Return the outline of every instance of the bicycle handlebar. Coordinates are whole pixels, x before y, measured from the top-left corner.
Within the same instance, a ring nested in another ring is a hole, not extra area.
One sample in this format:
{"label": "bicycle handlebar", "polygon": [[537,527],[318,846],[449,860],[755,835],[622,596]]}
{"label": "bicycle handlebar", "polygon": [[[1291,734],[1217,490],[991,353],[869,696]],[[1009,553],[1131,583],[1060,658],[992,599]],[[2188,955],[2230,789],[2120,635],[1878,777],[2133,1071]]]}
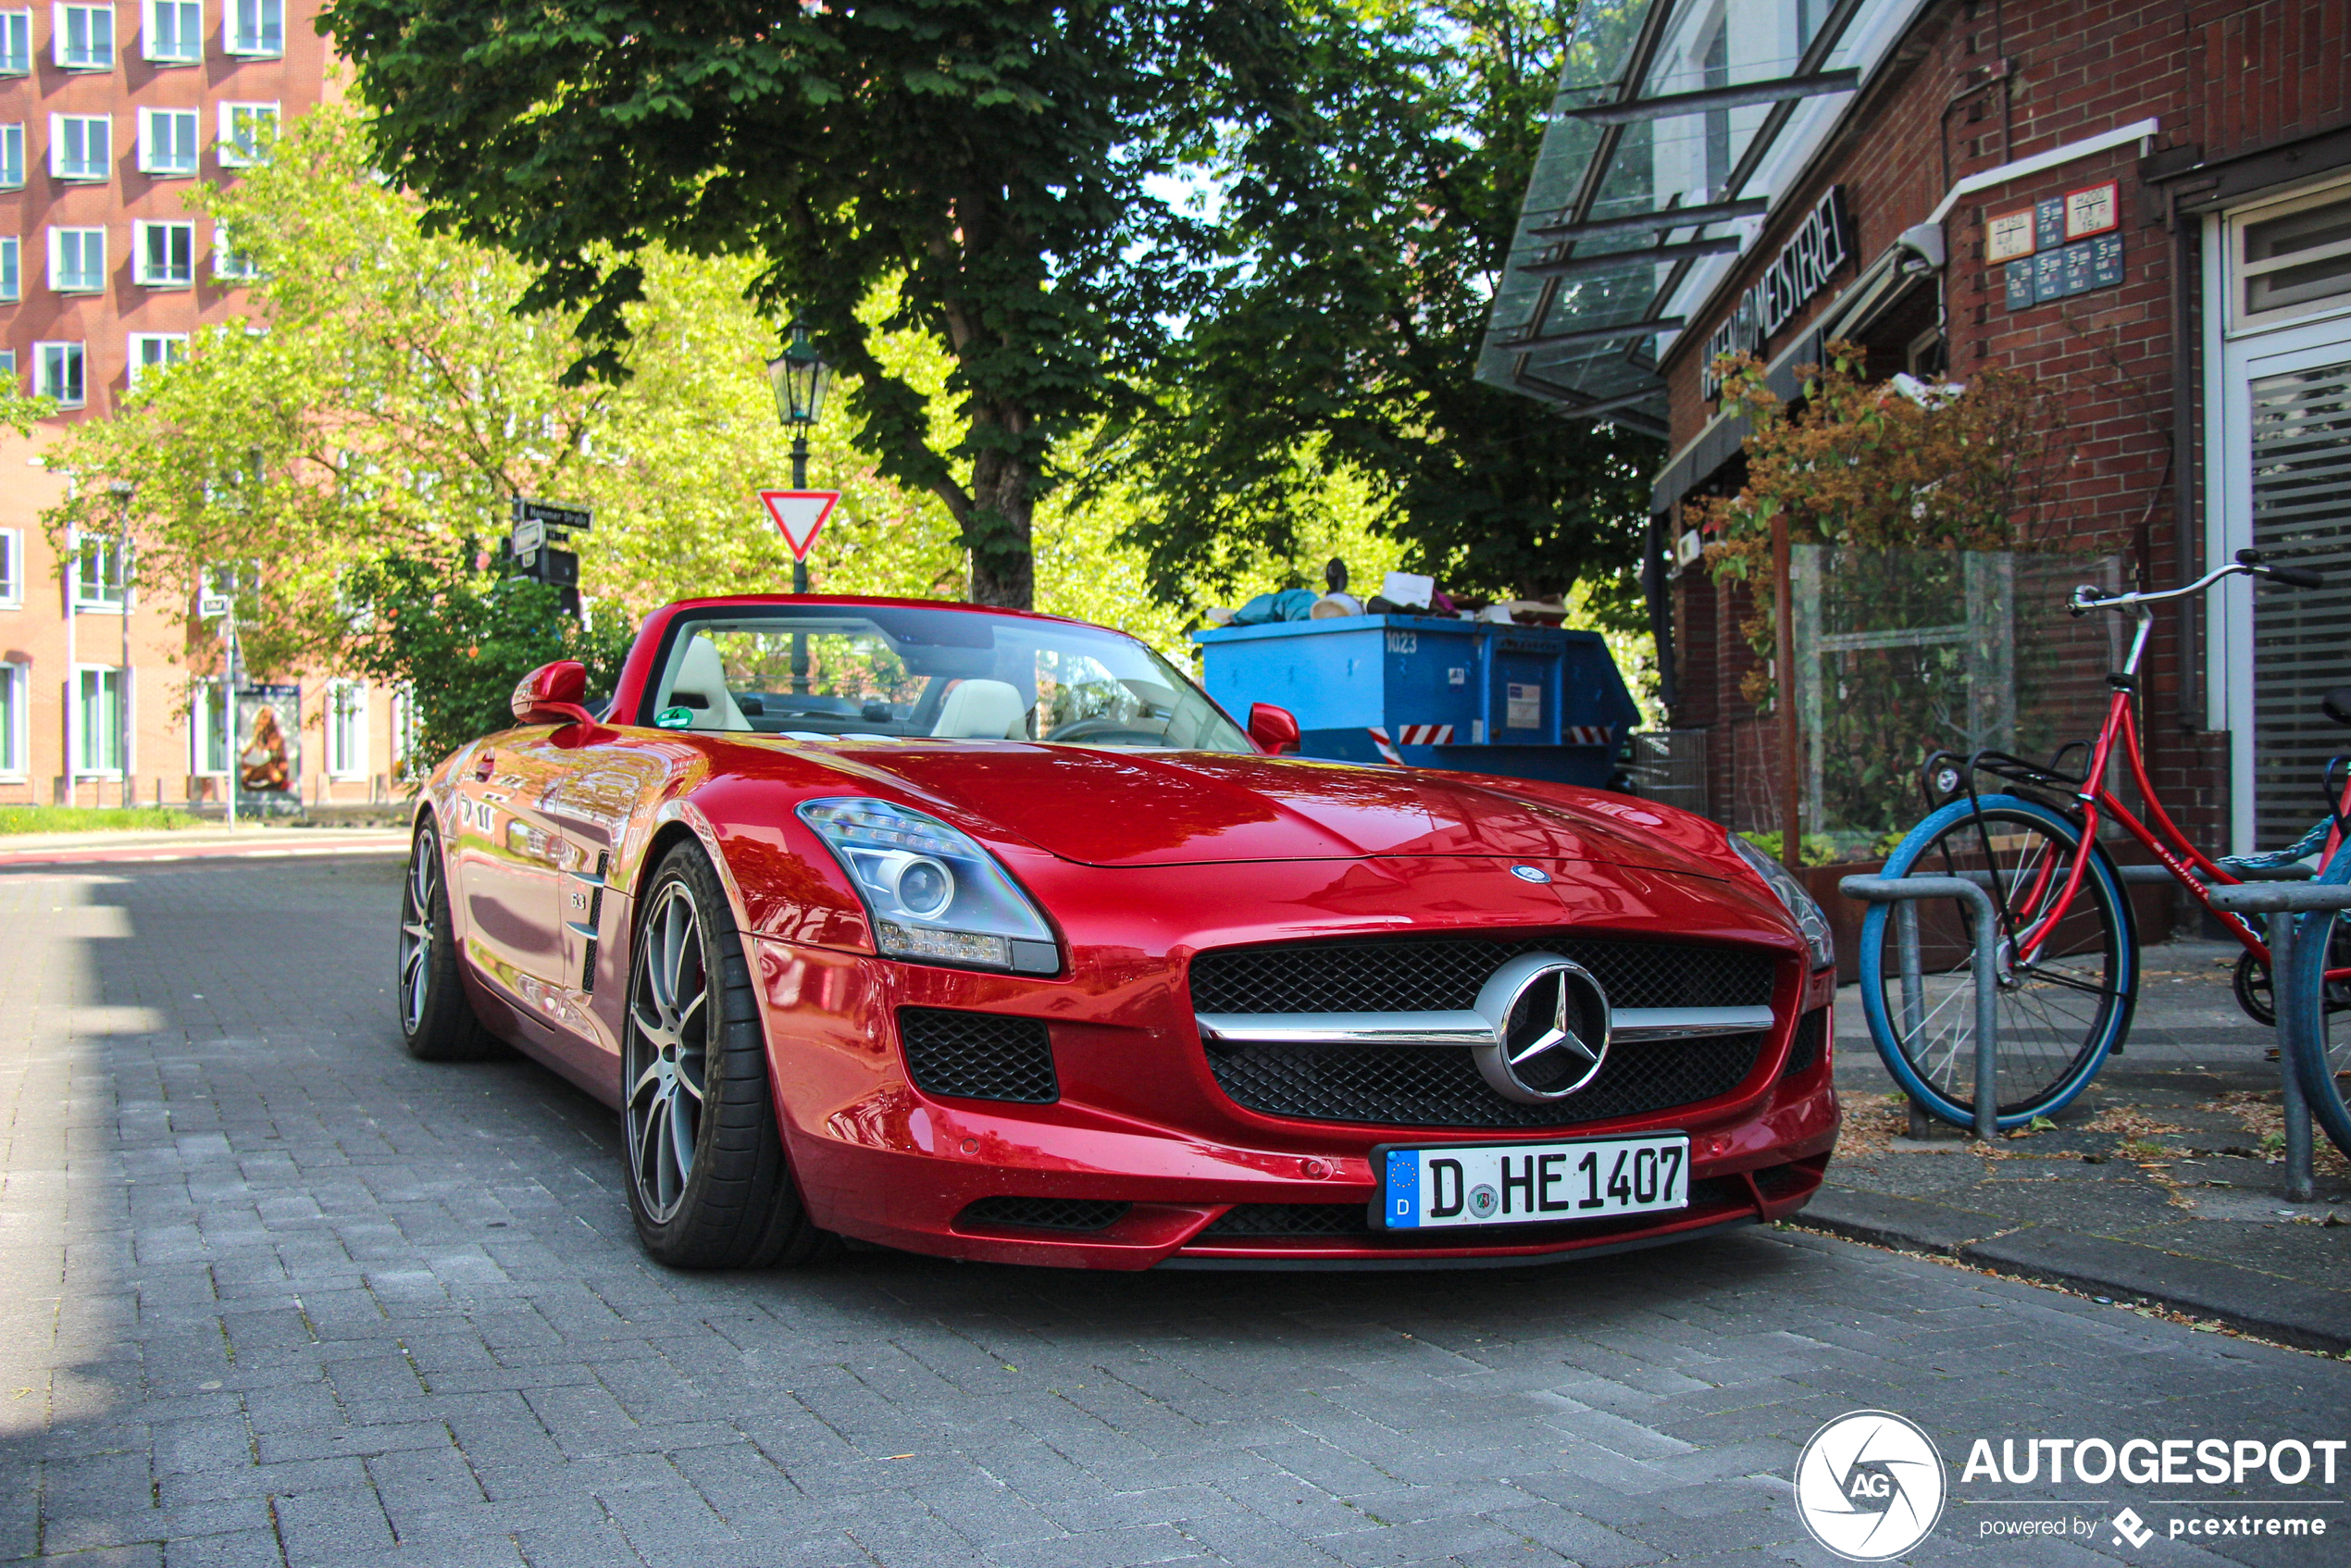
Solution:
{"label": "bicycle handlebar", "polygon": [[2216,568],[2191,584],[2169,591],[2107,594],[2089,585],[2077,586],[2069,599],[2069,612],[2076,617],[2096,609],[2124,610],[2181,599],[2205,591],[2225,578],[2237,575],[2258,575],[2291,587],[2312,589],[2324,587],[2324,574],[2308,568],[2265,563],[2258,550],[2238,550],[2235,561]]}

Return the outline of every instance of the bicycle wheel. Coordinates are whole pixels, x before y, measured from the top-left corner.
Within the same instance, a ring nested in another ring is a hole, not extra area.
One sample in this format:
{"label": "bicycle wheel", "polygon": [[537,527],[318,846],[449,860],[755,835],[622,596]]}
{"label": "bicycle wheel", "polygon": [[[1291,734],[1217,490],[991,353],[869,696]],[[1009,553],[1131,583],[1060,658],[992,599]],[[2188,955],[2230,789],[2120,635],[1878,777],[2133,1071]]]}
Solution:
{"label": "bicycle wheel", "polygon": [[[2295,995],[2304,999],[2305,1017],[2315,1015],[2318,1050],[2295,1052],[2297,1075],[2314,1118],[2339,1150],[2351,1158],[2351,981],[2326,979],[2326,970],[2351,967],[2351,915],[2323,911],[2298,917],[2294,955],[2281,984],[2281,999],[2290,986]],[[2351,881],[2351,853],[2339,850],[2315,881],[2338,886]]]}
{"label": "bicycle wheel", "polygon": [[[1949,803],[1924,819],[1897,847],[1882,876],[1960,876],[1994,890],[2005,913],[1997,953],[1997,1124],[2009,1128],[2060,1109],[2080,1093],[2129,1027],[2139,966],[2135,934],[2122,887],[2108,857],[2093,849],[2077,894],[2026,962],[2016,960],[2016,940],[2052,920],[2074,859],[2084,852],[2080,829],[2055,810],[2021,797],[1996,795]],[[1960,900],[1917,901],[1919,991],[1906,1014],[1897,904],[1872,904],[1862,924],[1859,986],[1872,1037],[1891,1075],[1915,1101],[1947,1122],[1972,1127],[1975,1097],[1975,946],[1971,911]]]}

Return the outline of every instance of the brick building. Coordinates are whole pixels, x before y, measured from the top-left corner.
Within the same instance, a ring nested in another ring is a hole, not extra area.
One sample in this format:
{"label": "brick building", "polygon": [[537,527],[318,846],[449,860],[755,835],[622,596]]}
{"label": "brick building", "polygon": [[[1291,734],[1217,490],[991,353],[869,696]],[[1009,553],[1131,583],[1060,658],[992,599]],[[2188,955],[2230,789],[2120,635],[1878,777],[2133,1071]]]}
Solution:
{"label": "brick building", "polygon": [[[1479,364],[1480,379],[1548,401],[1564,417],[1617,419],[1655,432],[1668,453],[1653,481],[1648,582],[1690,803],[1740,827],[1767,827],[1775,756],[1741,684],[1759,658],[1738,628],[1754,612],[1744,588],[1711,581],[1688,503],[1742,483],[1744,420],[1719,413],[1709,367],[1718,352],[1754,352],[1785,394],[1830,338],[1862,342],[1872,375],[1961,383],[1984,365],[2017,367],[2057,392],[2066,412],[2050,495],[2026,552],[1991,566],[1869,565],[1822,554],[1798,609],[1797,694],[1808,750],[1807,828],[1899,826],[1890,796],[1847,824],[1820,757],[1872,726],[1900,769],[1954,736],[1995,734],[2028,752],[2094,730],[2110,647],[2054,611],[2066,587],[2091,572],[2152,588],[2177,586],[2248,545],[2338,574],[2343,586],[2296,595],[2233,579],[2208,602],[2159,620],[2143,682],[2142,721],[2158,788],[2194,834],[2243,850],[2290,839],[2315,815],[2320,765],[2349,744],[2317,714],[2320,692],[2351,680],[2351,0],[1618,0],[1586,6]],[[1936,658],[1972,683],[1937,731],[1839,709],[1857,649],[1895,659],[1916,697]]]}
{"label": "brick building", "polygon": [[[0,437],[0,803],[218,801],[228,764],[217,682],[199,687],[195,675],[218,669],[218,639],[187,633],[173,614],[189,585],[141,583],[134,529],[128,595],[111,546],[62,575],[39,517],[62,496],[62,481],[43,470],[43,451],[68,422],[106,417],[142,371],[183,355],[194,332],[246,316],[246,267],[225,238],[186,203],[198,181],[229,179],[260,154],[272,131],[332,91],[313,0],[113,0],[0,9],[0,368],[20,392],[56,397],[63,411],[27,441]],[[386,791],[396,716],[391,695],[338,680],[303,678],[299,792],[305,801],[364,801]],[[125,703],[131,747],[121,753]]]}

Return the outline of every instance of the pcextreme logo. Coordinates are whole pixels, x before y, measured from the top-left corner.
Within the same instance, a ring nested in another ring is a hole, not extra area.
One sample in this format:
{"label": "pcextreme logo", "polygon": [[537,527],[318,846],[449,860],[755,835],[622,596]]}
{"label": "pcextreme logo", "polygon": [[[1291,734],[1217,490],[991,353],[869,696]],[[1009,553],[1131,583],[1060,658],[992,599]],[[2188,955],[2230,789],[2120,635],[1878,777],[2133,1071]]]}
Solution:
{"label": "pcextreme logo", "polygon": [[1847,1413],[1824,1425],[1808,1441],[1797,1464],[1795,1489],[1799,1516],[1816,1541],[1835,1555],[1856,1562],[1881,1562],[1908,1551],[1931,1533],[1942,1515],[1947,1497],[1945,1466],[1932,1439],[1916,1424],[1888,1411],[1864,1410]]}

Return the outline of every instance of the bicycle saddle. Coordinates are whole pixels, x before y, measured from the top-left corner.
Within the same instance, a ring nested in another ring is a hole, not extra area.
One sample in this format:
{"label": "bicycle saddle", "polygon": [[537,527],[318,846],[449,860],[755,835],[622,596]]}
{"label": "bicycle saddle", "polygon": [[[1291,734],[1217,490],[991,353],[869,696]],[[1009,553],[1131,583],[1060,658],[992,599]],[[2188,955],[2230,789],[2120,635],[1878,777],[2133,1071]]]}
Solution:
{"label": "bicycle saddle", "polygon": [[2351,686],[2342,686],[2328,691],[2322,699],[2322,708],[2326,716],[2338,725],[2351,726]]}

